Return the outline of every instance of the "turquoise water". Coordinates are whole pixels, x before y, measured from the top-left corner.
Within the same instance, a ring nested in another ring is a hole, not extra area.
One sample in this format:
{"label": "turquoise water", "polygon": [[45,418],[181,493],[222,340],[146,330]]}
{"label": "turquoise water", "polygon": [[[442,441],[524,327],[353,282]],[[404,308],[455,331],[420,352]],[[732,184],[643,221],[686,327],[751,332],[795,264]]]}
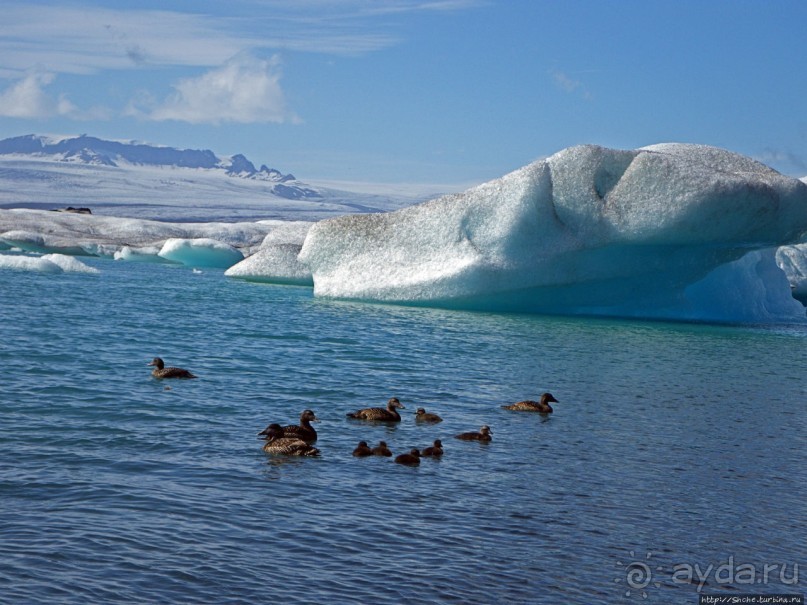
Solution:
{"label": "turquoise water", "polygon": [[[724,327],[468,313],[315,300],[310,289],[246,283],[169,266],[87,260],[100,275],[0,272],[0,503],[0,603],[558,603],[696,603],[698,590],[720,594],[804,592],[807,575],[807,473],[803,459],[807,443],[807,330],[799,327]],[[319,459],[271,459],[262,452],[256,434],[270,422],[293,423],[305,407],[319,415]],[[359,440],[386,440],[396,453],[430,444],[442,437],[446,456],[410,469],[380,458],[356,459],[349,454]],[[384,402],[396,395],[407,408],[400,426],[375,426],[345,419],[345,412]],[[561,400],[550,419],[502,410],[499,406],[546,390]],[[155,356],[196,372],[200,379],[164,384],[151,378],[146,364]],[[451,435],[490,424],[495,441],[488,445],[455,441]],[[444,416],[443,424],[416,427],[412,415],[419,405]],[[684,581],[696,564],[707,582]],[[749,566],[758,574],[748,586]]]}

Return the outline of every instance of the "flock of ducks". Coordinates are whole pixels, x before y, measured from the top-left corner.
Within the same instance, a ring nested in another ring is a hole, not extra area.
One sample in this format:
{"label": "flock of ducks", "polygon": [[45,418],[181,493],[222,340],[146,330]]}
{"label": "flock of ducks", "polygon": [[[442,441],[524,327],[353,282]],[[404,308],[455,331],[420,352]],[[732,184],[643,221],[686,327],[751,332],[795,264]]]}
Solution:
{"label": "flock of ducks", "polygon": [[[294,456],[317,456],[320,452],[313,444],[317,439],[317,432],[311,423],[320,421],[312,410],[306,409],[301,413],[299,424],[282,426],[278,423],[271,423],[257,435],[266,441],[262,448],[264,452],[275,455]],[[347,418],[375,422],[394,423],[402,421],[398,410],[406,407],[394,396],[387,403],[386,407],[372,407],[360,409],[346,414]],[[441,439],[436,439],[432,445],[421,450],[414,448],[409,451],[395,456],[394,463],[410,466],[418,466],[422,457],[440,458],[444,453]],[[559,401],[550,393],[543,393],[537,401],[525,400],[501,407],[508,410],[535,412],[545,416],[554,412],[551,404]],[[156,378],[194,379],[196,375],[185,369],[174,367],[166,367],[162,359],[157,356],[147,365],[154,366],[152,375]],[[361,441],[351,454],[356,457],[382,456],[387,457],[394,456],[384,440],[375,447],[370,447],[366,441]],[[492,432],[489,426],[484,425],[477,431],[466,432],[455,435],[458,440],[487,443],[492,441]],[[421,423],[436,424],[443,420],[439,415],[427,412],[420,406],[415,413],[416,422]]]}

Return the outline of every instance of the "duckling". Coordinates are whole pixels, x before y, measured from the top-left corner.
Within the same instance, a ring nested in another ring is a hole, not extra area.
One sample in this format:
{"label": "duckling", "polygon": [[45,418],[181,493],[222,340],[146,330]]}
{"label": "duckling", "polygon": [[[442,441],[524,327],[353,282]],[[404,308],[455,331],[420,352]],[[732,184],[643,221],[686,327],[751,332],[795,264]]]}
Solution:
{"label": "duckling", "polygon": [[368,445],[366,441],[360,441],[357,447],[353,451],[352,455],[355,457],[365,457],[373,455],[373,451]]}
{"label": "duckling", "polygon": [[401,454],[395,457],[394,462],[400,464],[411,466],[418,466],[420,463],[420,453],[418,449],[414,448],[408,453]]}
{"label": "duckling", "polygon": [[504,409],[519,411],[530,411],[537,412],[541,414],[549,414],[553,413],[553,409],[549,402],[559,402],[551,393],[546,392],[541,395],[539,401],[525,400],[513,404],[500,406]]}
{"label": "duckling", "polygon": [[189,371],[185,369],[174,367],[165,367],[163,360],[156,356],[147,366],[155,366],[155,370],[152,370],[152,375],[156,378],[161,379],[170,378],[191,379],[197,377]]}
{"label": "duckling", "polygon": [[379,441],[379,445],[371,449],[373,455],[380,456],[391,457],[392,453],[389,449],[385,441]]}
{"label": "duckling", "polygon": [[283,437],[283,427],[275,423],[267,427],[267,440],[262,449],[265,453],[290,456],[316,456],[320,453],[318,449],[295,437]]}
{"label": "duckling", "polygon": [[473,441],[488,442],[492,441],[490,426],[483,425],[478,432],[466,432],[455,436],[458,439],[468,441]]}
{"label": "duckling", "polygon": [[396,398],[390,398],[385,409],[377,407],[361,409],[347,414],[347,418],[389,422],[400,422],[401,418],[396,408],[405,409],[405,406]]}
{"label": "duckling", "polygon": [[442,418],[436,414],[432,413],[427,413],[424,408],[420,407],[416,409],[415,418],[416,422],[437,423],[442,422]]}
{"label": "duckling", "polygon": [[440,457],[444,454],[441,439],[437,439],[433,442],[433,446],[430,446],[423,449],[420,456],[429,457]]}
{"label": "duckling", "polygon": [[[283,437],[296,437],[310,444],[317,440],[317,433],[310,423],[319,421],[313,411],[306,409],[301,413],[299,425],[288,425],[282,427]],[[269,429],[272,425],[269,426],[257,435],[264,436],[268,434]]]}

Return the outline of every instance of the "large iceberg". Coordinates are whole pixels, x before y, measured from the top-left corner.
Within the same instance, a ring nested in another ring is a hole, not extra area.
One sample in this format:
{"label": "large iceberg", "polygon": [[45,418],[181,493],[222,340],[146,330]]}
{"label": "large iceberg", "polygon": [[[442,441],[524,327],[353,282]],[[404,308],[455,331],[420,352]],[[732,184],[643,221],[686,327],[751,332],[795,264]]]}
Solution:
{"label": "large iceberg", "polygon": [[322,221],[311,227],[298,259],[311,270],[317,296],[471,309],[733,321],[804,320],[804,308],[792,299],[787,281],[768,252],[742,260],[747,254],[797,242],[807,230],[807,187],[802,181],[784,176],[763,164],[728,151],[702,145],[662,144],[629,151],[608,149],[592,145],[573,147],[473,189],[386,214],[352,215]]}

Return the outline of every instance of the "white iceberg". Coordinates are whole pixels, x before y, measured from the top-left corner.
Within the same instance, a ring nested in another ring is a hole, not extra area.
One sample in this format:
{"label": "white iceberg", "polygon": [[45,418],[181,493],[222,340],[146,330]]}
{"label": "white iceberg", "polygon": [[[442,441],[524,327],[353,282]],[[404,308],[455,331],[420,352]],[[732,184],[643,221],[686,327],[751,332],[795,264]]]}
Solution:
{"label": "white iceberg", "polygon": [[8,248],[15,248],[31,252],[43,252],[47,250],[44,242],[44,238],[38,233],[21,230],[11,230],[0,234],[0,241]]}
{"label": "white iceberg", "polygon": [[273,230],[266,235],[259,249],[255,253],[227,270],[224,275],[251,281],[298,285],[313,286],[313,280],[310,270],[298,260],[298,256],[305,238],[313,223],[302,221],[275,224]]}
{"label": "white iceberg", "polygon": [[225,271],[225,276],[245,279],[251,281],[296,285],[313,286],[313,280],[310,270],[298,261],[298,256],[302,246],[298,244],[274,244],[264,248]]}
{"label": "white iceberg", "polygon": [[232,246],[217,240],[209,238],[198,238],[190,239],[170,238],[163,245],[159,253],[160,257],[192,267],[228,268],[245,258],[242,253]]}
{"label": "white iceberg", "polygon": [[114,252],[113,257],[116,260],[120,260],[130,262],[146,262],[169,263],[174,262],[160,256],[159,255],[162,246],[149,246],[137,247],[125,245],[118,250]]}
{"label": "white iceberg", "polygon": [[792,304],[786,280],[769,280],[771,272],[778,271],[770,256],[733,264],[750,252],[797,242],[807,229],[807,186],[755,161],[727,151],[700,145],[661,144],[629,152],[593,146],[574,147],[473,189],[386,214],[352,215],[321,221],[311,228],[298,259],[312,271],[316,296],[459,308],[567,314],[595,314],[657,318],[732,321],[804,320],[804,307]]}
{"label": "white iceberg", "polygon": [[97,269],[87,265],[72,256],[60,254],[46,254],[41,257],[43,261],[50,262],[60,267],[64,272],[77,273],[81,273],[96,274],[101,272]]}
{"label": "white iceberg", "polygon": [[747,253],[738,260],[718,267],[701,280],[687,287],[684,292],[683,304],[673,309],[671,316],[680,319],[721,322],[805,322],[805,307],[791,295],[791,289],[786,275],[776,263],[776,249],[771,248]]}
{"label": "white iceberg", "polygon": [[779,267],[783,270],[787,277],[792,290],[793,296],[800,301],[807,303],[807,244],[801,244],[792,245],[780,247],[776,252],[776,260]]}
{"label": "white iceberg", "polygon": [[21,271],[30,271],[51,274],[56,274],[65,272],[95,274],[99,273],[98,269],[90,267],[73,257],[60,254],[49,254],[41,256],[31,256],[16,254],[0,254],[0,269],[5,269]]}
{"label": "white iceberg", "polygon": [[[277,221],[240,222],[232,223],[213,222],[205,223],[175,223],[160,221],[24,209],[0,210],[0,241],[6,246],[39,253],[55,252],[74,255],[97,256],[117,256],[131,261],[141,251],[146,257],[150,248],[161,248],[168,239],[212,239],[228,246],[242,250],[247,254],[258,248],[268,233],[276,228]],[[128,246],[129,252],[122,252]]]}

